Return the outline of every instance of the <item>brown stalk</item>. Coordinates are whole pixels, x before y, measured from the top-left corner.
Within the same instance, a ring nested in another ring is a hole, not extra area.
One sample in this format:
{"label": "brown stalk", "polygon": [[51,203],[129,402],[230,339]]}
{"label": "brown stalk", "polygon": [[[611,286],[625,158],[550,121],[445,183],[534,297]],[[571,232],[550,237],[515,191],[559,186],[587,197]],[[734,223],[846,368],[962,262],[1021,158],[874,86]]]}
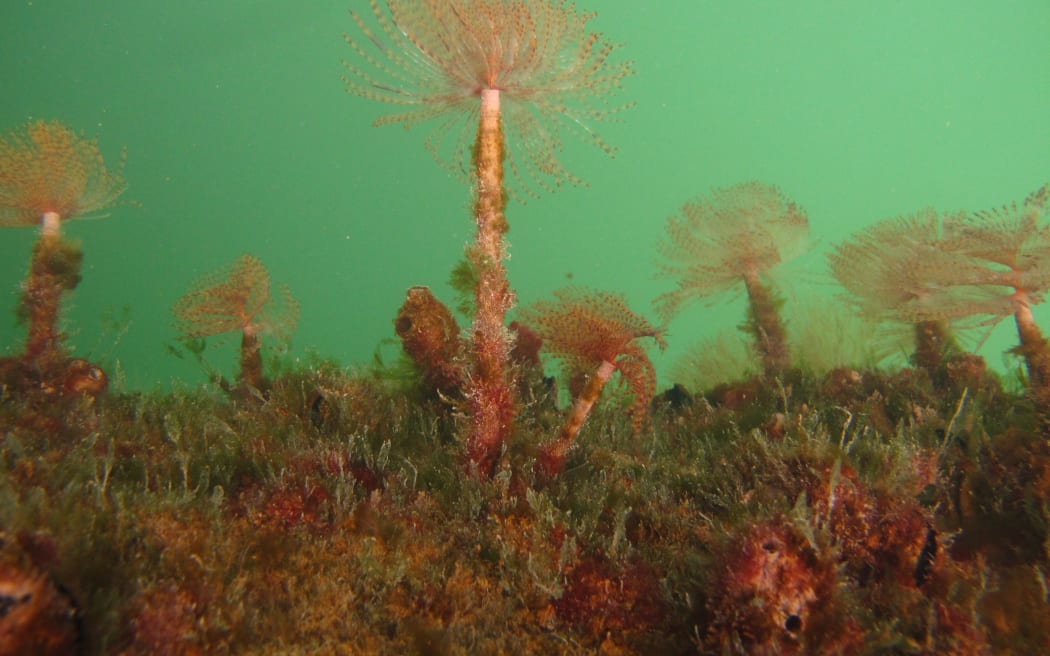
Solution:
{"label": "brown stalk", "polygon": [[656,301],[657,311],[664,321],[669,320],[683,305],[692,300],[719,295],[743,284],[749,303],[749,317],[743,327],[752,337],[766,376],[781,376],[789,367],[786,332],[779,310],[779,301],[772,287],[764,278],[774,268],[798,255],[807,243],[808,221],[803,211],[774,187],[757,181],[714,190],[710,196],[687,203],[678,215],[668,219],[667,237],[659,246],[662,274],[678,279],[678,288],[662,295]]}
{"label": "brown stalk", "polygon": [[278,296],[272,296],[269,275],[262,263],[253,256],[244,254],[228,269],[207,275],[198,280],[190,291],[178,300],[173,308],[180,331],[185,337],[198,338],[233,332],[241,332],[240,357],[240,381],[245,388],[266,392],[267,384],[263,372],[261,352],[261,335],[274,334],[286,339],[293,332],[299,316],[299,306],[286,287],[282,287]]}
{"label": "brown stalk", "polygon": [[577,288],[566,288],[555,292],[556,301],[539,301],[522,310],[520,320],[542,338],[544,351],[561,361],[567,379],[576,380],[583,375],[589,375],[588,381],[578,395],[568,418],[556,438],[541,447],[536,466],[538,477],[547,479],[561,472],[570,449],[607,382],[615,371],[619,371],[622,379],[634,396],[631,412],[635,429],[640,429],[647,416],[647,410],[655,389],[655,371],[644,349],[638,342],[643,338],[651,338],[662,348],[666,347],[662,329],[653,327],[648,321],[631,311],[622,295]]}
{"label": "brown stalk", "polygon": [[37,372],[48,372],[67,359],[62,346],[63,336],[58,328],[60,304],[64,292],[72,290],[79,282],[82,255],[78,245],[62,238],[61,223],[112,206],[127,187],[122,174],[123,162],[115,172],[106,168],[96,141],[85,139],[60,122],[37,120],[0,138],[0,226],[40,226],[40,237],[33,249],[28,277],[24,284],[21,311],[29,323],[23,361]]}
{"label": "brown stalk", "polygon": [[563,0],[516,1],[488,0],[370,0],[371,18],[351,12],[357,34],[344,36],[355,56],[345,62],[347,90],[359,96],[406,107],[406,111],[377,119],[376,124],[399,123],[407,127],[434,121],[425,143],[437,160],[460,172],[468,172],[474,187],[475,241],[467,253],[477,277],[475,318],[471,331],[473,361],[466,387],[471,420],[465,448],[469,468],[482,476],[492,475],[513,426],[515,400],[507,364],[512,345],[504,317],[515,300],[506,278],[506,167],[523,191],[581,182],[559,163],[562,131],[578,134],[611,155],[613,150],[589,125],[608,118],[620,108],[599,107],[594,101],[619,89],[622,79],[633,73],[630,63],[611,64],[610,57],[616,47],[585,28],[592,14],[581,14]]}

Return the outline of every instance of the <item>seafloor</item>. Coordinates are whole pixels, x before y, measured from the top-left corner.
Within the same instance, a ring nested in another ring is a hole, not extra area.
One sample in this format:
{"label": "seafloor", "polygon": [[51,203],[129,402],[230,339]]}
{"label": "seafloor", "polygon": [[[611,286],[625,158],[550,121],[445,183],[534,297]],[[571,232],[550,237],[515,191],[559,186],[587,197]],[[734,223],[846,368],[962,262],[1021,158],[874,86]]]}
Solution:
{"label": "seafloor", "polygon": [[624,411],[626,396],[610,392],[589,419],[563,473],[545,482],[533,476],[535,453],[564,420],[551,384],[539,371],[522,371],[516,428],[492,479],[468,475],[460,442],[464,421],[455,404],[388,368],[353,372],[323,361],[298,370],[271,370],[269,394],[228,394],[218,385],[166,393],[65,394],[5,383],[0,392],[0,653],[237,654],[664,654],[687,653],[938,654],[1045,653],[1050,647],[1048,580],[1050,447],[1030,399],[1007,390],[975,357],[962,357],[934,374],[907,365],[892,371],[836,369],[822,375],[793,371],[779,381],[746,380],[692,395],[677,387],[654,398],[650,423],[636,432]]}

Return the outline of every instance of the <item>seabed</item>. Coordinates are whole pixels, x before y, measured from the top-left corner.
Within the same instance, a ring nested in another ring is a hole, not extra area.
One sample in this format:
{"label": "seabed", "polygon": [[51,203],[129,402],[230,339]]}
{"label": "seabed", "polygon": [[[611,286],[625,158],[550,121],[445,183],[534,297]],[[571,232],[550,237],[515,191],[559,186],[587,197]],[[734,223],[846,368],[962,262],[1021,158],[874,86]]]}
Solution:
{"label": "seabed", "polygon": [[651,424],[636,434],[625,412],[626,394],[609,394],[589,418],[561,476],[542,482],[532,475],[537,447],[555,433],[565,414],[541,371],[523,372],[515,430],[492,478],[466,475],[461,441],[463,418],[416,380],[394,377],[389,370],[354,372],[320,361],[302,369],[272,372],[268,394],[229,394],[217,385],[168,393],[64,394],[0,386],[0,653],[568,654],[741,653],[1040,653],[1050,641],[1047,565],[1050,449],[1029,399],[1003,390],[996,376],[978,367],[948,368],[936,387],[921,368],[866,372],[842,367],[820,377],[794,371],[781,380],[754,378],[693,395],[674,387],[653,399]]}

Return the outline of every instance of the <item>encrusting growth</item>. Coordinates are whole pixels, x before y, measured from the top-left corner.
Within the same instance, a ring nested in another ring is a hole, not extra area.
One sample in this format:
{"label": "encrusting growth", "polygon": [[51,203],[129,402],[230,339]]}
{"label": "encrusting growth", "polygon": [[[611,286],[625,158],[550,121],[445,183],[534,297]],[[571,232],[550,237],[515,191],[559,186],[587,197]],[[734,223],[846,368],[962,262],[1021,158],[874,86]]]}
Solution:
{"label": "encrusting growth", "polygon": [[[365,98],[406,106],[407,111],[378,119],[375,124],[400,123],[406,127],[436,119],[436,126],[426,139],[427,148],[442,162],[470,173],[475,191],[476,240],[466,254],[477,276],[475,317],[471,333],[473,365],[466,388],[472,423],[466,447],[469,466],[484,476],[492,473],[513,423],[514,401],[507,366],[512,341],[503,319],[515,300],[506,278],[505,163],[525,189],[535,185],[549,190],[565,181],[580,182],[556,159],[562,148],[561,131],[573,131],[611,155],[613,151],[589,126],[619,110],[595,104],[614,91],[632,71],[630,62],[612,63],[609,59],[616,47],[585,27],[594,14],[581,14],[564,1],[510,2],[502,0],[385,0],[386,11],[378,0],[370,0],[378,34],[361,15],[350,12],[362,38],[344,36],[356,56],[345,64],[347,90]],[[467,148],[473,129],[477,129],[472,150]]]}
{"label": "encrusting growth", "polygon": [[459,392],[464,381],[459,361],[462,353],[462,343],[459,327],[450,311],[431,292],[427,287],[417,286],[410,288],[394,322],[395,331],[400,339],[404,350],[416,365],[428,387],[440,395],[451,396]]}
{"label": "encrusting growth", "polygon": [[285,285],[281,287],[278,294],[272,294],[269,275],[262,263],[253,256],[244,254],[229,269],[210,274],[197,281],[192,290],[177,301],[173,308],[179,329],[186,337],[199,338],[237,331],[241,333],[240,377],[243,385],[261,392],[266,390],[266,382],[262,372],[261,335],[271,334],[283,339],[289,338],[298,321],[299,305]]}
{"label": "encrusting growth", "polygon": [[115,171],[107,170],[95,140],[85,139],[60,122],[37,120],[0,138],[0,226],[41,226],[40,237],[33,250],[28,278],[23,286],[22,312],[28,321],[28,332],[23,361],[44,378],[56,374],[53,370],[67,360],[61,345],[62,337],[58,329],[59,305],[63,292],[73,289],[79,283],[82,254],[78,244],[63,239],[61,233],[62,222],[104,209],[114,204],[127,187],[122,174],[123,164]]}
{"label": "encrusting growth", "polygon": [[614,372],[618,371],[634,397],[631,412],[635,428],[639,429],[645,420],[648,405],[654,393],[656,380],[654,368],[639,340],[650,337],[662,349],[666,347],[662,329],[657,328],[631,310],[622,295],[576,288],[567,288],[555,292],[556,301],[539,301],[521,310],[520,320],[543,339],[543,351],[562,361],[564,373],[569,380],[578,380],[581,375],[591,374],[585,386],[578,392],[570,415],[556,438],[544,445],[537,461],[537,473],[544,478],[558,474],[562,470],[570,448],[605,385]]}
{"label": "encrusting growth", "polygon": [[661,270],[665,276],[678,278],[678,288],[660,296],[655,303],[659,314],[665,322],[689,300],[713,296],[730,290],[743,282],[749,301],[749,319],[744,327],[752,336],[766,376],[780,376],[790,365],[784,325],[780,317],[775,292],[764,278],[772,269],[800,254],[806,245],[808,236],[808,221],[803,211],[783,196],[777,188],[756,182],[750,182],[712,191],[711,196],[686,203],[679,215],[668,219],[666,240],[659,244]]}

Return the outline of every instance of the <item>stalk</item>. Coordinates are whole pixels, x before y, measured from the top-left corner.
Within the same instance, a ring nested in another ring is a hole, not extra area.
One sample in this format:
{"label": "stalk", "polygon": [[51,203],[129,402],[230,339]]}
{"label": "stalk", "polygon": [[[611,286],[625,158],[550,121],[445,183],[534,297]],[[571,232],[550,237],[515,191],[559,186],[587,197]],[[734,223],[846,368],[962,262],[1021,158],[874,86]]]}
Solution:
{"label": "stalk", "polygon": [[602,362],[574,403],[573,410],[556,439],[544,445],[537,459],[536,472],[538,477],[545,480],[560,474],[563,469],[570,448],[609,379],[616,369],[615,364],[607,360]]}
{"label": "stalk", "polygon": [[491,475],[512,425],[514,399],[506,368],[510,350],[510,337],[505,325],[505,315],[514,302],[506,277],[504,236],[508,228],[504,212],[506,202],[503,180],[504,139],[500,116],[500,91],[486,88],[481,93],[480,118],[474,157],[476,193],[475,203],[476,241],[471,251],[471,259],[477,273],[476,300],[476,313],[472,329],[473,372],[467,388],[472,421],[466,450],[470,466],[481,476]]}

